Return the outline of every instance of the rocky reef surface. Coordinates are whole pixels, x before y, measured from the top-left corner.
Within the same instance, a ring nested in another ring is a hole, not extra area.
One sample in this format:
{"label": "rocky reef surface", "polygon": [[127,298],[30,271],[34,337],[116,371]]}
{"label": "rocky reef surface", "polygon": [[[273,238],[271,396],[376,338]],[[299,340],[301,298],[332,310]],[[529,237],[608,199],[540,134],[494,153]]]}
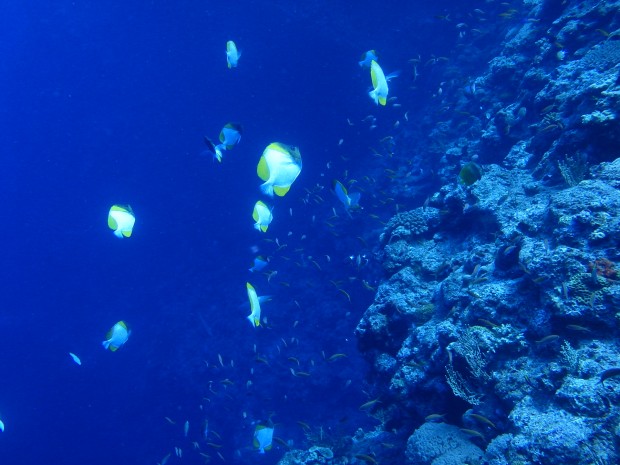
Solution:
{"label": "rocky reef surface", "polygon": [[[620,351],[618,340],[620,317],[620,120],[620,2],[528,0],[521,7],[505,11],[486,68],[467,68],[473,54],[480,60],[491,50],[468,45],[478,53],[457,53],[441,78],[442,93],[435,105],[441,114],[428,111],[415,122],[420,129],[405,128],[397,138],[395,151],[415,150],[421,153],[399,153],[418,166],[428,156],[441,161],[432,173],[441,186],[423,205],[394,215],[380,235],[378,253],[386,276],[356,329],[359,346],[372,367],[371,381],[377,399],[367,410],[378,421],[375,431],[358,431],[339,451],[290,451],[279,464],[368,463],[451,464],[548,464],[560,461],[573,464],[612,464],[620,461]],[[482,169],[474,174],[462,172],[471,162]]]}

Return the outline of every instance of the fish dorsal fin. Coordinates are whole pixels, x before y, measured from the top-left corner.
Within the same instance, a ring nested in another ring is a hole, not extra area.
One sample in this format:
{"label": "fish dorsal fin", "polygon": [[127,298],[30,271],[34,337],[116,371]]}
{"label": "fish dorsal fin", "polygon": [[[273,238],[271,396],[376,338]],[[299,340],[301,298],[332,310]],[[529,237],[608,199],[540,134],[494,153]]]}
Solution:
{"label": "fish dorsal fin", "polygon": [[118,350],[118,347],[117,347],[113,345],[109,345],[109,350],[113,352],[114,352]]}
{"label": "fish dorsal fin", "polygon": [[274,142],[274,143],[269,144],[266,150],[274,150],[282,153],[287,154],[288,152],[287,148],[282,144],[278,142]]}
{"label": "fish dorsal fin", "polygon": [[108,215],[108,225],[110,229],[115,230],[118,228],[118,225],[115,219],[110,215],[109,217]]}
{"label": "fish dorsal fin", "polygon": [[290,190],[290,186],[283,187],[279,186],[274,186],[274,193],[279,196],[283,196]]}
{"label": "fish dorsal fin", "polygon": [[127,238],[131,237],[132,234],[132,230],[123,230],[122,233],[123,236]]}
{"label": "fish dorsal fin", "polygon": [[258,222],[259,220],[259,216],[256,206],[253,211],[252,217],[255,222]]}
{"label": "fish dorsal fin", "polygon": [[379,97],[379,103],[383,106],[385,106],[387,101],[385,97]]}
{"label": "fish dorsal fin", "polygon": [[260,228],[262,232],[266,232],[268,228],[268,225],[261,225]]}
{"label": "fish dorsal fin", "polygon": [[260,158],[257,168],[257,173],[260,179],[264,181],[268,181],[270,176],[269,168],[267,164],[267,162],[264,155]]}

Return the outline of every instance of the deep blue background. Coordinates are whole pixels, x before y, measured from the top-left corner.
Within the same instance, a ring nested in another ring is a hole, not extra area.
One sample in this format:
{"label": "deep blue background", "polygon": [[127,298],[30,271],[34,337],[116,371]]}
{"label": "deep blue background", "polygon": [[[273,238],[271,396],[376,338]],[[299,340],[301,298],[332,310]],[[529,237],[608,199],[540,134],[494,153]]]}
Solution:
{"label": "deep blue background", "polygon": [[[353,328],[373,296],[358,283],[362,277],[376,283],[380,273],[360,277],[344,260],[364,247],[355,238],[377,237],[381,224],[369,227],[368,218],[347,219],[328,188],[331,178],[360,177],[375,170],[370,146],[390,133],[407,108],[412,116],[434,89],[412,89],[410,57],[447,53],[455,31],[433,17],[447,9],[427,2],[356,3],[324,1],[289,6],[289,2],[104,2],[5,2],[0,9],[0,168],[3,211],[0,325],[0,417],[7,426],[0,438],[1,464],[156,463],[176,446],[183,447],[187,463],[202,463],[190,442],[200,439],[199,425],[205,418],[221,436],[226,461],[257,459],[250,447],[255,422],[273,415],[277,436],[303,445],[303,434],[296,421],[350,433],[367,420],[357,409],[372,394],[364,389],[365,364],[356,353]],[[274,140],[297,145],[301,149],[304,170],[286,197],[273,200],[275,222],[265,236],[252,229],[251,208],[260,195],[255,168],[264,147]],[[356,64],[363,51],[376,48],[385,71],[403,70],[390,87],[404,107],[377,108],[368,97],[369,75]],[[246,127],[242,142],[218,164],[201,155],[203,134],[214,138],[227,121],[238,121]],[[107,209],[115,203],[130,204],[138,217],[132,238],[118,241],[106,226]],[[267,255],[276,249],[266,238],[291,244],[271,266],[279,275],[271,281],[248,273],[254,245]],[[249,325],[245,281],[274,298],[263,307],[270,324],[255,330]],[[115,354],[104,351],[100,344],[106,331],[121,318],[134,329],[128,344]],[[242,52],[237,70],[226,68],[225,42],[233,38]],[[317,184],[324,186],[321,203],[300,201]],[[373,132],[361,121],[369,112],[379,116]],[[329,364],[321,354],[347,353],[349,358]],[[290,368],[313,372],[310,378],[292,377]],[[67,354],[70,350],[82,357],[83,367],[75,366]],[[271,366],[254,362],[253,344]],[[354,296],[350,305],[330,279]],[[340,217],[325,226],[333,207],[340,208]],[[282,452],[274,451],[260,463],[274,463]],[[182,423],[190,420],[190,438],[183,438]],[[218,352],[228,365],[233,358],[235,366],[219,367]],[[202,440],[201,449],[219,460]],[[303,365],[291,365],[288,356],[298,358]]]}

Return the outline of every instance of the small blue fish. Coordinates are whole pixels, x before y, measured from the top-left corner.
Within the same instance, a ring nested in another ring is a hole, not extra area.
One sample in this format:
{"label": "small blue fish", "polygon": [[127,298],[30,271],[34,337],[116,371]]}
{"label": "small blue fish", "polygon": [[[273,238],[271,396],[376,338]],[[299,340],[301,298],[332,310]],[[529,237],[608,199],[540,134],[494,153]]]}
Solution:
{"label": "small blue fish", "polygon": [[337,180],[334,180],[332,184],[333,185],[333,189],[337,197],[343,204],[347,212],[352,208],[359,207],[359,202],[361,195],[359,192],[352,192],[350,195],[347,190],[343,184]]}
{"label": "small blue fish", "polygon": [[253,266],[248,270],[251,272],[259,272],[265,268],[268,264],[268,260],[267,260],[261,256],[259,256],[255,258],[253,262]]}
{"label": "small blue fish", "polygon": [[204,141],[207,146],[207,151],[219,162],[221,162],[223,157],[223,152],[231,149],[240,142],[243,131],[241,124],[235,123],[227,123],[220,132],[219,137],[220,143],[216,145],[212,140],[205,136]]}
{"label": "small blue fish", "polygon": [[375,51],[376,50],[370,50],[361,56],[362,60],[358,62],[360,67],[370,68],[372,61],[377,61],[378,57]]}
{"label": "small blue fish", "polygon": [[76,364],[81,366],[81,361],[79,357],[73,353],[70,352],[69,354],[72,359]]}
{"label": "small blue fish", "polygon": [[241,124],[232,122],[230,122],[225,125],[221,131],[219,136],[219,140],[226,150],[230,150],[236,145],[240,142],[242,133],[243,133],[243,128]]}

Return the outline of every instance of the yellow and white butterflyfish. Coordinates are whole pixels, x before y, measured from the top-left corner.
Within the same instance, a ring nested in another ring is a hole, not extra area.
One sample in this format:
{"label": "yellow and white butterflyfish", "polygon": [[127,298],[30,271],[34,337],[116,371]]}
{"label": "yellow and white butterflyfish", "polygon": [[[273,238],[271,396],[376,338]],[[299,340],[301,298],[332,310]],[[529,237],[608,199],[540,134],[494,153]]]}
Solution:
{"label": "yellow and white butterflyfish", "polygon": [[349,194],[347,190],[343,184],[337,180],[334,180],[332,184],[335,193],[337,197],[343,204],[346,210],[348,211],[352,208],[359,207],[359,200],[362,195],[358,192],[353,192]]}
{"label": "yellow and white butterflyfish", "polygon": [[119,321],[110,329],[106,335],[106,339],[102,343],[103,347],[113,352],[115,351],[127,342],[128,339],[131,334],[131,330],[128,328],[127,324],[123,321]]}
{"label": "yellow and white butterflyfish", "polygon": [[241,54],[238,50],[234,41],[230,40],[226,44],[226,50],[227,64],[229,69],[232,68],[237,67],[239,58],[240,58]]}
{"label": "yellow and white butterflyfish", "polygon": [[255,290],[253,286],[247,281],[246,287],[251,310],[251,314],[246,317],[248,319],[254,328],[260,326],[261,311],[259,299]]}
{"label": "yellow and white butterflyfish", "polygon": [[259,424],[255,428],[253,444],[255,448],[259,450],[259,453],[264,454],[266,450],[270,450],[272,447],[273,436],[275,428]]}
{"label": "yellow and white butterflyfish", "polygon": [[260,159],[257,168],[257,174],[264,182],[260,187],[263,192],[272,197],[274,193],[279,196],[284,196],[300,173],[302,168],[302,161],[299,149],[297,147],[276,142],[267,146]]}
{"label": "yellow and white butterflyfish", "polygon": [[114,205],[109,209],[108,220],[108,227],[114,231],[114,235],[120,238],[126,237],[130,237],[135,223],[135,215],[130,205]]}
{"label": "yellow and white butterflyfish", "polygon": [[272,222],[273,218],[272,211],[265,203],[261,201],[257,201],[254,207],[252,216],[255,222],[254,227],[256,229],[263,232],[266,232],[270,223]]}
{"label": "yellow and white butterflyfish", "polygon": [[370,67],[373,90],[370,91],[369,94],[376,104],[386,105],[388,92],[389,92],[388,84],[387,80],[383,71],[379,65],[376,61],[372,60]]}

